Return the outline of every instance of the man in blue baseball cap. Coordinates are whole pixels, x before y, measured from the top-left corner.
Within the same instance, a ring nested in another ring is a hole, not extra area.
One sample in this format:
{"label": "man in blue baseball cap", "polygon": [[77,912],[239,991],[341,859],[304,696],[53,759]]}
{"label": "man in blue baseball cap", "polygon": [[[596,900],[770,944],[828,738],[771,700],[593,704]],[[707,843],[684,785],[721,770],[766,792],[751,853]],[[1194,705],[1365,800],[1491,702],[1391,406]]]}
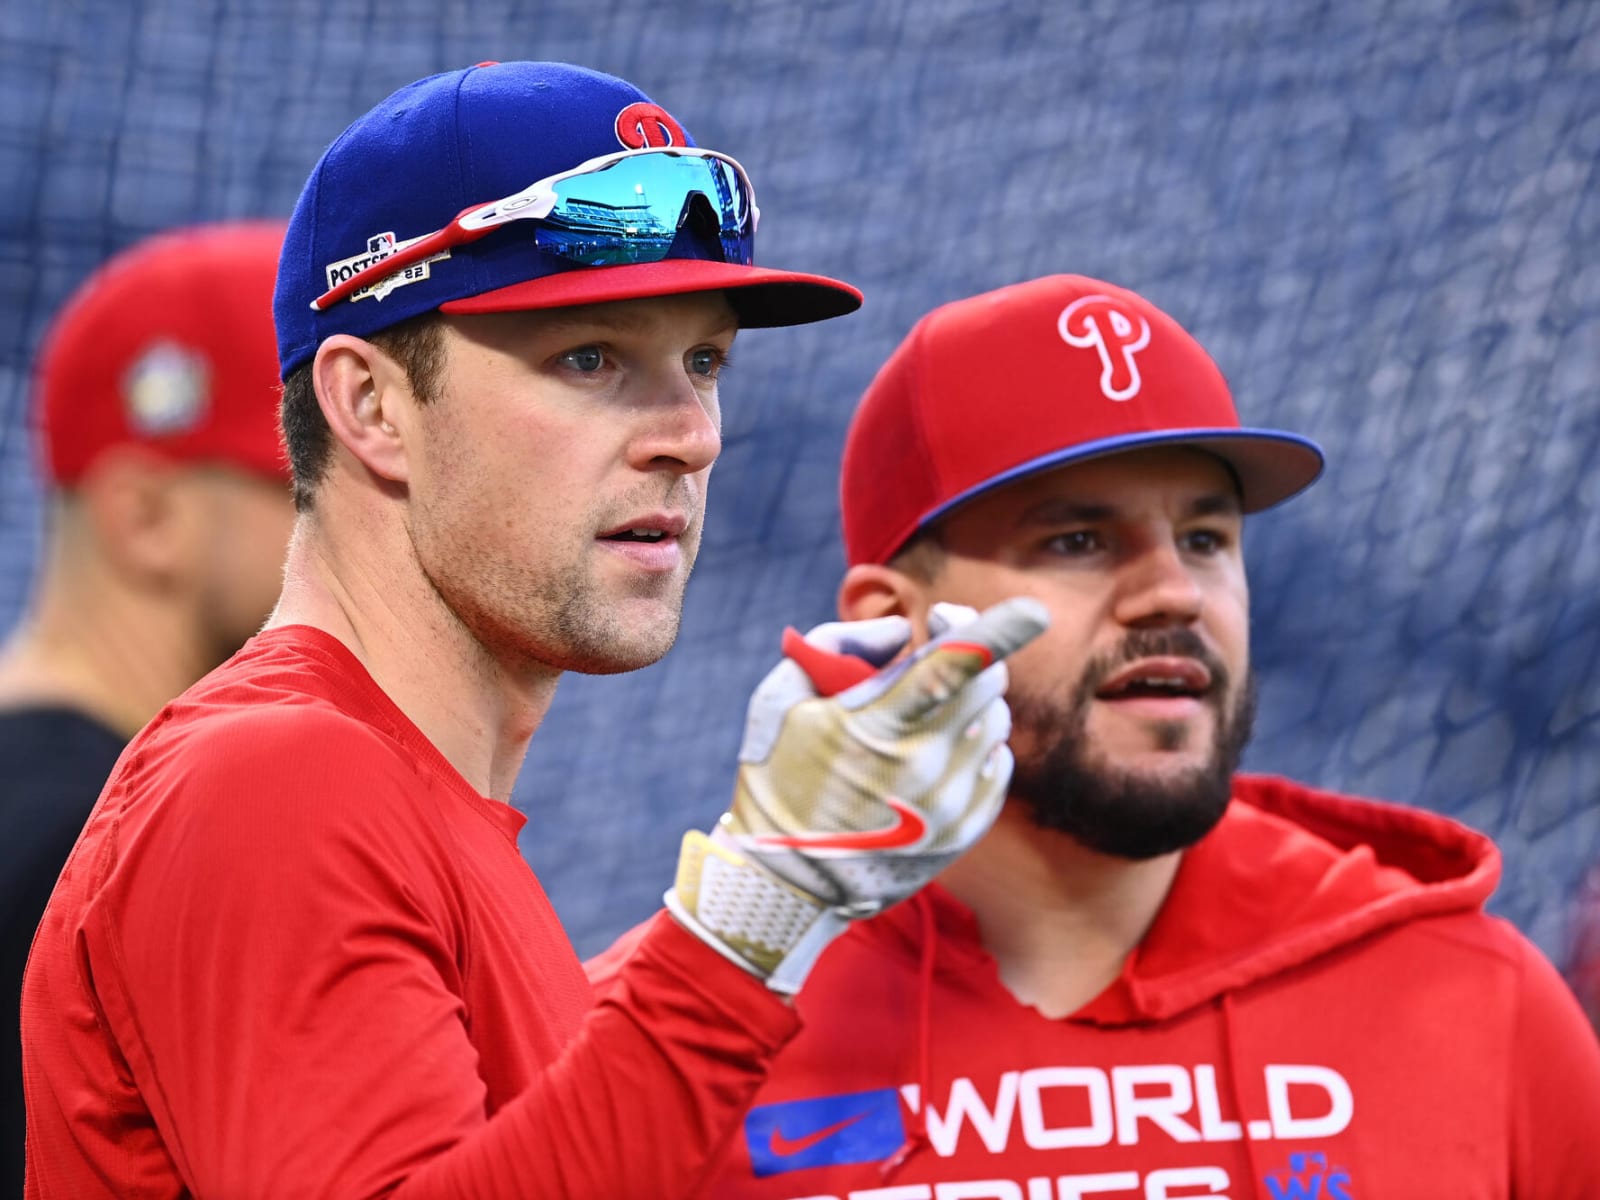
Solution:
{"label": "man in blue baseball cap", "polygon": [[[400,90],[340,135],[310,175],[285,237],[275,296],[284,425],[298,513],[279,604],[264,633],[155,717],[124,753],[60,879],[35,942],[22,996],[29,1196],[664,1197],[687,1194],[741,1117],[773,1054],[797,1029],[788,998],[847,921],[903,898],[976,840],[994,819],[1010,776],[1004,657],[1043,627],[1031,601],[951,612],[927,649],[829,698],[788,658],[757,689],[730,809],[712,834],[689,833],[664,921],[598,1008],[571,945],[516,847],[524,818],[505,801],[562,672],[619,673],[656,661],[671,645],[701,530],[707,478],[720,449],[718,375],[738,329],[822,320],[857,308],[860,294],[838,281],[755,267],[756,198],[738,162],[696,146],[673,116],[624,81],[562,64],[501,63],[434,76]],[[909,622],[893,618],[813,631],[813,644],[888,663],[909,639]]]}

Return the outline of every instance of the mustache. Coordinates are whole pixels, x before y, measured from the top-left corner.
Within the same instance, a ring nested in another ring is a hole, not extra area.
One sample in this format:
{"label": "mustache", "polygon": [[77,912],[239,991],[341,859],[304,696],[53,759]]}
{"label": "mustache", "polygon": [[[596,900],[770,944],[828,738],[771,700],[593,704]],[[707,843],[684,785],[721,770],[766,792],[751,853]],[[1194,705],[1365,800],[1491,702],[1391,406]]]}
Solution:
{"label": "mustache", "polygon": [[1162,629],[1130,631],[1116,648],[1092,659],[1085,667],[1079,682],[1078,692],[1080,697],[1086,699],[1098,691],[1105,681],[1128,664],[1143,658],[1160,657],[1180,657],[1193,659],[1205,667],[1212,680],[1211,695],[1217,697],[1227,694],[1231,682],[1228,669],[1192,628],[1174,627]]}
{"label": "mustache", "polygon": [[642,488],[620,501],[609,503],[605,517],[600,518],[601,523],[627,520],[631,514],[665,509],[681,512],[688,518],[688,525],[684,532],[685,537],[696,534],[705,519],[706,490],[693,479],[684,476],[675,478],[664,489],[656,483]]}

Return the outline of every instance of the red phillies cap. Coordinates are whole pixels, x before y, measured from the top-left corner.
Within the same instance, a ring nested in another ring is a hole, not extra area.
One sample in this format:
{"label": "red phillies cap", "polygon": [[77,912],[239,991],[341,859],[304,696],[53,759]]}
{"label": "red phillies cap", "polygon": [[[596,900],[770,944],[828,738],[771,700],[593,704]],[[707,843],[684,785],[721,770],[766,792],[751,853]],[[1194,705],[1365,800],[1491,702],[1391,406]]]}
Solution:
{"label": "red phillies cap", "polygon": [[1057,274],[944,305],[921,319],[870,384],[851,422],[843,457],[840,502],[849,563],[886,563],[915,534],[951,510],[992,489],[1036,472],[1078,460],[1153,445],[1191,445],[1226,461],[1239,481],[1244,512],[1256,512],[1285,500],[1312,484],[1323,468],[1323,451],[1313,442],[1296,434],[1241,427],[1226,380],[1202,347],[1172,319],[1135,293],[1094,279]]}
{"label": "red phillies cap", "polygon": [[273,288],[285,226],[284,222],[249,221],[191,227],[150,238],[108,261],[77,290],[56,317],[42,348],[35,381],[41,454],[47,476],[60,486],[76,484],[102,452],[119,445],[140,444],[175,460],[220,460],[272,478],[289,479],[278,427],[278,375],[272,313]]}

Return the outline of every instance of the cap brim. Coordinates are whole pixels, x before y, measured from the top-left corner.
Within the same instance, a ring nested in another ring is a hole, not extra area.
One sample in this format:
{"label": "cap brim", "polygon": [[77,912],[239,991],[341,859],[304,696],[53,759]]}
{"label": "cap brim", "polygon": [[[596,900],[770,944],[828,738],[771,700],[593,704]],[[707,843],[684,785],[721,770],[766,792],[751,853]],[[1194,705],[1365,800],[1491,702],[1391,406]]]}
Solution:
{"label": "cap brim", "polygon": [[983,494],[1030,475],[1083,460],[1157,446],[1188,446],[1213,454],[1229,466],[1239,483],[1242,510],[1247,513],[1259,512],[1290,499],[1314,483],[1324,470],[1325,458],[1321,447],[1310,439],[1287,432],[1249,428],[1212,428],[1204,429],[1169,430],[1123,435],[1074,446],[1018,465],[964,491],[925,515],[918,523],[918,530]]}
{"label": "cap brim", "polygon": [[848,314],[861,306],[862,294],[852,286],[827,277],[697,259],[668,259],[661,262],[577,269],[536,278],[439,305],[440,310],[452,313],[478,313],[550,308],[709,291],[725,291],[743,327],[773,327],[803,324]]}

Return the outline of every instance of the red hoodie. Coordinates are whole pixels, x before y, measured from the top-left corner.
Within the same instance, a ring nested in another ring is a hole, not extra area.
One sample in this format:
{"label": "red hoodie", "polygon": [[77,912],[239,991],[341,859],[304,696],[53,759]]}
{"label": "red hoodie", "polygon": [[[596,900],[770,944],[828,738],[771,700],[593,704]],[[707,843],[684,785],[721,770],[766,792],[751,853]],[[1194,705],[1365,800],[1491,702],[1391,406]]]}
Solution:
{"label": "red hoodie", "polygon": [[[1241,777],[1220,827],[1186,854],[1164,909],[1113,985],[1071,1017],[1050,1021],[1002,986],[971,912],[937,886],[848,934],[825,956],[797,1001],[805,1028],[783,1052],[725,1157],[711,1196],[823,1200],[1175,1200],[1197,1196],[1233,1200],[1593,1200],[1600,1195],[1600,1047],[1553,967],[1508,924],[1480,912],[1499,875],[1499,855],[1488,838],[1425,811],[1330,795],[1277,779]],[[605,987],[640,932],[636,930],[589,967]]]}

